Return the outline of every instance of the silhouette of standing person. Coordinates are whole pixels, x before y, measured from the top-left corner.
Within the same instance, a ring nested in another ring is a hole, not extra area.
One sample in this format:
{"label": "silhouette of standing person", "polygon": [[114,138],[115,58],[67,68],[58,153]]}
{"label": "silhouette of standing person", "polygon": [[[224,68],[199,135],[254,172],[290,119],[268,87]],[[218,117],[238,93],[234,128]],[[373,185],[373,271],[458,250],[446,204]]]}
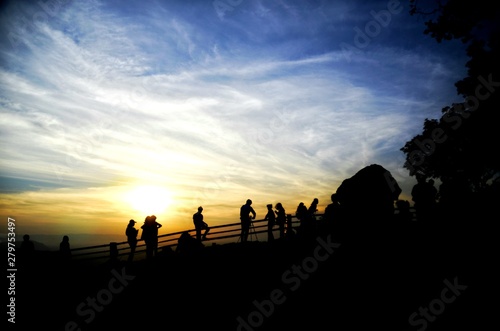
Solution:
{"label": "silhouette of standing person", "polygon": [[127,241],[130,247],[130,253],[128,259],[130,261],[132,261],[136,249],[137,243],[137,237],[139,230],[134,227],[136,222],[135,220],[131,219],[127,225],[125,233],[127,237]]}
{"label": "silhouette of standing person", "polygon": [[276,210],[276,223],[278,224],[279,228],[279,234],[280,238],[283,238],[285,234],[286,214],[285,210],[281,203],[278,202],[275,206]]}
{"label": "silhouette of standing person", "polygon": [[19,252],[21,264],[25,264],[28,265],[32,263],[34,258],[35,251],[35,247],[33,241],[30,240],[30,236],[26,233],[23,237],[23,240],[19,248]]}
{"label": "silhouette of standing person", "polygon": [[304,224],[305,224],[307,216],[307,208],[303,202],[300,202],[298,206],[297,207],[295,216],[299,221],[299,232],[301,232],[302,233],[305,226]]}
{"label": "silhouette of standing person", "polygon": [[156,222],[156,215],[146,216],[144,223],[141,227],[142,230],[141,239],[143,239],[146,245],[146,257],[149,259],[156,255],[158,246],[158,229],[162,227],[162,225]]}
{"label": "silhouette of standing person", "polygon": [[303,230],[303,234],[307,237],[311,236],[313,234],[314,228],[316,225],[316,217],[315,213],[317,212],[317,206],[319,202],[318,198],[314,198],[311,204],[307,210],[305,217],[302,223],[303,223],[302,230]]}
{"label": "silhouette of standing person", "polygon": [[315,213],[318,211],[317,206],[319,202],[320,201],[316,198],[314,198],[309,208],[308,209],[308,218],[313,221],[315,220]]}
{"label": "silhouette of standing person", "polygon": [[272,208],[272,204],[267,204],[267,213],[265,217],[265,220],[267,220],[267,226],[268,242],[274,241],[273,228],[276,223],[276,219],[275,214]]}
{"label": "silhouette of standing person", "polygon": [[256,213],[251,205],[252,205],[252,200],[248,199],[247,200],[245,204],[241,206],[240,210],[241,230],[241,242],[247,242],[249,232],[252,219],[255,219],[256,215]]}
{"label": "silhouette of standing person", "polygon": [[336,217],[338,217],[337,213],[340,206],[339,202],[336,196],[336,192],[331,195],[331,201],[332,201],[325,209],[324,216],[323,214],[323,219],[329,222],[334,221]]}
{"label": "silhouette of standing person", "polygon": [[63,262],[68,261],[71,257],[71,251],[70,247],[69,238],[67,235],[64,235],[62,240],[59,246],[59,250],[60,256]]}
{"label": "silhouette of standing person", "polygon": [[324,212],[323,219],[325,222],[326,228],[330,233],[334,233],[335,235],[339,235],[341,231],[340,227],[341,215],[341,206],[337,198],[337,194],[333,193],[331,196],[331,203],[326,207]]}
{"label": "silhouette of standing person", "polygon": [[[205,240],[207,235],[210,230],[209,226],[208,225],[204,220],[204,215],[202,214],[203,208],[200,206],[195,214],[193,214],[193,222],[195,226],[196,234],[196,239],[201,242],[203,240]],[[202,230],[206,230],[205,231],[202,236]]]}

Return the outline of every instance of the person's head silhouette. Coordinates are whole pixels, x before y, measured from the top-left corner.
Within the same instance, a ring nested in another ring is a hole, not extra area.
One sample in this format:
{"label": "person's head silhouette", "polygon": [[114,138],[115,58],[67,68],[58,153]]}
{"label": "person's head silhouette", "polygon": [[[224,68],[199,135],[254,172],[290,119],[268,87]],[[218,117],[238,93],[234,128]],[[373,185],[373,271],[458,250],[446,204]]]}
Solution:
{"label": "person's head silhouette", "polygon": [[331,195],[331,201],[335,203],[338,202],[337,195],[338,194],[334,193]]}

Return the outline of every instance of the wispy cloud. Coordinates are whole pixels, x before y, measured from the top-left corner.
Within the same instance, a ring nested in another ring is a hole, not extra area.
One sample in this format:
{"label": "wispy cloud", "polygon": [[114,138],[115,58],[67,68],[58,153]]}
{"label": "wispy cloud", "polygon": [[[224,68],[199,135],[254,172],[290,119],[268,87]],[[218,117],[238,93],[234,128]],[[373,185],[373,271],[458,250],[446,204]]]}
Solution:
{"label": "wispy cloud", "polygon": [[[322,195],[324,204],[340,182],[367,164],[379,163],[396,172],[399,180],[411,184],[411,180],[401,170],[403,161],[399,150],[411,136],[418,133],[423,118],[438,112],[454,92],[451,85],[457,78],[457,61],[451,61],[427,45],[409,49],[384,40],[347,62],[339,46],[342,33],[352,36],[352,25],[364,20],[370,9],[360,8],[358,14],[352,5],[318,2],[306,11],[297,2],[249,2],[221,21],[211,6],[158,2],[146,5],[132,2],[129,7],[111,2],[70,3],[49,19],[36,23],[30,31],[23,29],[21,21],[6,15],[10,10],[28,16],[26,4],[12,5],[3,11],[3,36],[11,32],[19,36],[15,45],[7,38],[2,39],[2,64],[0,68],[0,141],[2,152],[0,175],[10,180],[8,192],[19,182],[17,200],[12,195],[3,195],[4,207],[11,203],[36,201],[37,217],[50,210],[70,211],[62,207],[65,200],[77,203],[80,190],[85,190],[84,201],[105,212],[107,204],[85,199],[102,199],[140,182],[169,186],[178,200],[176,211],[179,221],[191,212],[189,208],[198,203],[220,206],[239,204],[251,195],[262,201],[277,199],[293,203]],[[71,213],[95,215],[99,212],[79,209]],[[52,207],[41,207],[44,196]],[[95,194],[101,188],[106,194]],[[22,204],[13,211],[21,212]],[[221,207],[221,215],[229,212]]]}

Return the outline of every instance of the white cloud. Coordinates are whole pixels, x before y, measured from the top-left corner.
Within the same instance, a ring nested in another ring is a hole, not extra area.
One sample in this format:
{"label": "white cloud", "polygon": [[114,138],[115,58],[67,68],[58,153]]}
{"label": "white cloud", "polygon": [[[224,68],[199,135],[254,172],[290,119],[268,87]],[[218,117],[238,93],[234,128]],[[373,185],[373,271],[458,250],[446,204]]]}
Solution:
{"label": "white cloud", "polygon": [[[89,5],[79,3],[69,6],[57,19],[39,27],[36,33],[23,35],[27,50],[12,56],[7,51],[6,64],[0,72],[2,176],[54,182],[63,186],[94,187],[146,182],[167,185],[185,202],[218,205],[227,197],[228,202],[244,201],[249,194],[268,199],[273,195],[285,200],[308,199],[321,193],[328,197],[340,182],[370,163],[379,163],[397,171],[402,181],[407,180],[401,171],[400,148],[410,136],[407,132],[420,127],[421,119],[415,122],[415,114],[435,106],[436,100],[419,100],[422,95],[435,97],[441,87],[426,83],[438,80],[445,81],[454,75],[445,62],[435,62],[432,56],[399,50],[397,46],[367,50],[360,59],[348,64],[340,50],[326,47],[324,51],[308,54],[286,54],[283,44],[275,53],[272,44],[256,43],[255,49],[240,42],[227,30],[217,39],[222,27],[208,31],[201,30],[198,25],[165,9],[143,10],[145,17],[123,16],[96,3]],[[262,15],[278,20],[277,13],[262,11]],[[286,36],[288,30],[274,25],[270,27]],[[308,41],[294,40],[299,45]],[[297,11],[287,8],[296,17]]]}

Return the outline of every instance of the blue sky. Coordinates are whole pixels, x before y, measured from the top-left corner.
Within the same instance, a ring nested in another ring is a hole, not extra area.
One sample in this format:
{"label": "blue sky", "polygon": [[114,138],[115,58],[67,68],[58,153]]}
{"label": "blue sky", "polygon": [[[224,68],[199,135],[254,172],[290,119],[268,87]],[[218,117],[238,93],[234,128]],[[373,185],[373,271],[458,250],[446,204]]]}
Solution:
{"label": "blue sky", "polygon": [[282,1],[224,0],[218,1],[7,1],[0,12],[0,189],[0,207],[4,216],[17,217],[24,231],[57,233],[102,231],[115,232],[131,218],[142,220],[149,212],[130,201],[153,191],[164,206],[148,206],[169,229],[192,228],[191,215],[203,204],[205,217],[213,224],[238,221],[238,207],[250,197],[259,216],[264,216],[266,203],[282,202],[289,214],[294,212],[299,201],[308,204],[317,196],[322,209],[341,182],[365,166],[376,162],[389,170],[403,189],[402,197],[407,199],[415,179],[409,177],[400,148],[421,130],[425,118],[439,118],[441,108],[459,100],[453,83],[465,76],[465,52],[459,43],[439,44],[424,33],[424,19],[408,15],[408,1]]}

